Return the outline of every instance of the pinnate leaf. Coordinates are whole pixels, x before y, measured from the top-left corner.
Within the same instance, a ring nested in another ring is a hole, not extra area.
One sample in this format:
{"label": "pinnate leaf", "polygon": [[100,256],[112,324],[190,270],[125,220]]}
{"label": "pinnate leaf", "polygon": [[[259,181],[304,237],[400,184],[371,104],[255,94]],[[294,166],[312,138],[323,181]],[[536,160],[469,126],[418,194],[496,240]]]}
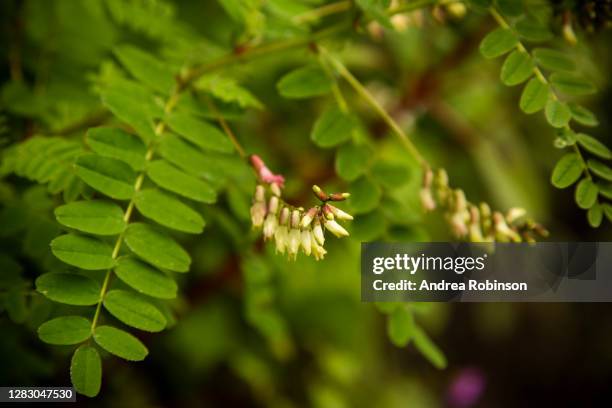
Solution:
{"label": "pinnate leaf", "polygon": [[208,183],[180,170],[163,160],[155,160],[148,166],[147,173],[150,179],[159,186],[167,190],[196,201],[207,203],[214,203],[216,200],[216,192]]}
{"label": "pinnate leaf", "polygon": [[335,168],[338,175],[342,178],[348,181],[352,181],[356,179],[366,171],[368,162],[370,158],[370,152],[367,146],[350,143],[343,145],[338,151],[335,160]]}
{"label": "pinnate leaf", "polygon": [[602,143],[598,140],[593,137],[583,133],[578,133],[576,136],[578,143],[591,153],[600,157],[608,160],[612,159],[612,153],[609,148]]}
{"label": "pinnate leaf", "polygon": [[52,300],[61,303],[80,306],[94,305],[99,301],[100,295],[100,285],[94,280],[86,276],[68,273],[47,273],[38,277],[35,282],[37,291]]}
{"label": "pinnate leaf", "polygon": [[115,48],[114,53],[122,64],[134,77],[146,85],[157,91],[167,94],[170,92],[175,83],[172,70],[152,55],[138,48],[128,45],[124,45]]}
{"label": "pinnate leaf", "polygon": [[520,106],[521,110],[528,114],[532,114],[541,110],[545,107],[549,97],[549,88],[548,84],[542,82],[537,78],[532,78],[525,87],[521,95],[520,102]]}
{"label": "pinnate leaf", "polygon": [[559,160],[553,170],[551,178],[551,183],[558,188],[565,188],[576,182],[580,177],[584,169],[583,164],[579,156],[575,153],[568,153]]}
{"label": "pinnate leaf", "polygon": [[480,44],[480,53],[486,58],[495,58],[508,52],[518,44],[518,40],[514,33],[509,29],[503,28],[498,28],[486,35]]}
{"label": "pinnate leaf", "polygon": [[527,53],[517,50],[516,50],[507,57],[502,67],[500,76],[503,83],[509,86],[517,85],[527,80],[533,73],[534,64],[531,58]]}
{"label": "pinnate leaf", "polygon": [[565,94],[578,96],[591,94],[596,92],[598,90],[593,83],[585,79],[573,74],[561,73],[552,73],[550,77],[550,81],[555,88]]}
{"label": "pinnate leaf", "polygon": [[552,71],[566,71],[571,72],[576,68],[572,59],[565,54],[559,51],[547,48],[537,48],[533,50],[534,57],[539,66]]}
{"label": "pinnate leaf", "polygon": [[297,99],[306,98],[327,94],[331,89],[332,84],[331,80],[321,68],[317,66],[306,66],[290,72],[281,78],[277,84],[278,91],[284,98],[293,98]]}
{"label": "pinnate leaf", "polygon": [[586,108],[575,103],[569,103],[568,106],[570,109],[573,119],[577,122],[585,126],[589,126],[593,127],[599,125],[599,122],[594,113]]}
{"label": "pinnate leaf", "polygon": [[231,153],[234,149],[232,144],[228,137],[216,127],[209,123],[196,118],[188,114],[176,112],[167,117],[167,122],[172,129],[187,140],[202,149],[216,151],[223,153]]}
{"label": "pinnate leaf", "polygon": [[116,275],[125,283],[140,293],[153,297],[165,299],[171,299],[176,297],[177,291],[177,284],[172,278],[165,273],[131,256],[125,256],[118,259],[115,269]]}
{"label": "pinnate leaf", "polygon": [[593,173],[602,178],[609,181],[612,181],[612,169],[607,165],[598,160],[594,159],[588,159],[587,164],[589,168]]}
{"label": "pinnate leaf", "polygon": [[112,290],[106,294],[104,301],[104,307],[115,317],[122,322],[130,326],[144,331],[155,332],[162,331],[166,325],[166,319],[160,311],[142,296],[136,293],[123,290]]}
{"label": "pinnate leaf", "polygon": [[87,270],[101,270],[110,268],[115,265],[112,256],[112,250],[109,245],[95,238],[71,233],[57,237],[51,243],[51,250],[55,256],[67,264]]}
{"label": "pinnate leaf", "polygon": [[98,200],[91,200],[89,201],[79,201],[70,203],[56,208],[54,212],[56,218],[59,223],[68,227],[84,232],[100,235],[117,235],[125,229],[125,224],[123,210],[117,205],[110,201]]}
{"label": "pinnate leaf", "polygon": [[191,263],[191,259],[188,253],[175,241],[165,233],[158,229],[142,223],[132,223],[127,229],[125,235],[125,241],[128,247],[137,255],[149,263],[160,268],[178,272],[187,272]]}
{"label": "pinnate leaf", "polygon": [[578,183],[575,193],[575,200],[579,207],[583,209],[587,209],[593,206],[596,202],[598,194],[598,188],[596,184],[591,180],[585,178]]}
{"label": "pinnate leaf", "polygon": [[177,230],[190,233],[201,233],[205,224],[204,219],[194,210],[179,200],[156,189],[145,189],[135,193],[134,202],[136,207],[142,215],[153,220],[166,227]]}
{"label": "pinnate leaf", "polygon": [[100,355],[94,347],[85,344],[79,347],[75,352],[71,360],[70,373],[71,381],[77,392],[89,397],[94,397],[99,393],[101,385],[102,369]]}
{"label": "pinnate leaf", "polygon": [[86,184],[98,191],[112,198],[122,200],[126,200],[131,198],[134,192],[134,185],[136,176],[133,170],[124,162],[114,159],[101,156],[94,154],[88,154],[79,157],[76,163],[76,173]]}
{"label": "pinnate leaf", "polygon": [[65,316],[50,320],[42,324],[38,329],[38,336],[45,343],[57,345],[69,345],[81,343],[89,338],[91,334],[91,323],[88,319],[78,316]]}
{"label": "pinnate leaf", "polygon": [[118,128],[104,127],[90,128],[87,133],[87,143],[94,152],[102,156],[108,157],[122,161],[128,164],[135,170],[143,170],[145,163],[146,148],[140,139]]}
{"label": "pinnate leaf", "polygon": [[337,108],[332,108],[323,113],[317,120],[314,125],[311,135],[312,141],[320,147],[332,147],[342,143],[350,139],[352,132],[357,127],[357,121],[355,117],[349,114],[343,112]]}
{"label": "pinnate leaf", "polygon": [[603,209],[601,205],[597,203],[590,208],[589,209],[587,213],[587,219],[590,225],[594,228],[596,228],[600,226],[603,219]]}
{"label": "pinnate leaf", "polygon": [[100,326],[95,329],[94,337],[96,343],[105,350],[112,354],[129,361],[142,361],[148,355],[148,351],[142,342],[132,335],[124,331],[111,326]]}
{"label": "pinnate leaf", "polygon": [[546,104],[545,111],[545,115],[547,120],[550,125],[556,128],[560,128],[566,126],[571,118],[571,113],[566,103],[560,101],[556,99],[550,98]]}

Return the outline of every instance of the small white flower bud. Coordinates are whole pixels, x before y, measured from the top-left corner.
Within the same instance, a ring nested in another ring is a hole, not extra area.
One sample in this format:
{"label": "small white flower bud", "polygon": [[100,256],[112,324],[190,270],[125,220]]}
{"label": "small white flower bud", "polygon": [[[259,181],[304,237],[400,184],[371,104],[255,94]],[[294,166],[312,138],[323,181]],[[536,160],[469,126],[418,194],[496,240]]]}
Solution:
{"label": "small white flower bud", "polygon": [[276,215],[277,214],[269,213],[266,217],[266,218],[263,225],[263,235],[265,240],[268,240],[273,237],[278,226],[278,219]]}
{"label": "small white flower bud", "polygon": [[297,210],[293,210],[291,216],[291,221],[290,226],[293,228],[298,228],[299,226],[301,216],[300,211],[296,209]]}
{"label": "small white flower bud", "polygon": [[430,188],[422,188],[420,191],[420,198],[421,204],[423,207],[425,211],[431,211],[435,209],[436,205],[435,201],[434,199]]}
{"label": "small white flower bud", "polygon": [[335,217],[341,220],[353,220],[353,216],[338,208],[329,204],[327,206],[330,208]]}
{"label": "small white flower bud", "polygon": [[288,237],[288,253],[289,257],[295,259],[297,256],[298,251],[300,247],[301,239],[301,235],[300,230],[296,229],[290,229]]}
{"label": "small white flower bud", "polygon": [[251,215],[251,220],[254,227],[258,228],[262,226],[264,221],[264,218],[266,214],[266,206],[264,202],[256,201],[252,206],[250,211]]}
{"label": "small white flower bud", "polygon": [[258,185],[256,186],[255,197],[255,201],[258,202],[264,202],[265,200],[265,190],[263,185]]}
{"label": "small white flower bud", "polygon": [[280,186],[276,183],[271,183],[270,186],[270,188],[272,192],[275,196],[280,197],[281,195],[281,191]]}
{"label": "small white flower bud", "polygon": [[317,245],[317,240],[314,236],[314,232],[313,235],[313,239],[311,239],[311,242],[312,252],[314,256],[316,261],[323,259],[325,254],[328,252],[323,248],[323,247],[318,244]]}
{"label": "small white flower bud", "polygon": [[312,207],[305,213],[301,221],[300,226],[303,228],[308,228],[311,223],[316,215],[318,211],[318,207]]}
{"label": "small white flower bud", "polygon": [[510,209],[509,209],[506,215],[506,220],[508,223],[512,223],[518,219],[526,215],[526,210],[522,208],[514,207]]}
{"label": "small white flower bud", "polygon": [[268,207],[268,211],[273,214],[276,214],[278,210],[279,205],[279,201],[278,197],[274,196],[272,196],[269,201]]}
{"label": "small white flower bud", "polygon": [[282,225],[287,225],[290,215],[290,210],[286,207],[284,207],[281,211],[279,219],[279,224]]}
{"label": "small white flower bud", "polygon": [[288,243],[288,231],[286,226],[282,225],[276,229],[274,236],[275,238],[276,248],[276,252],[283,253],[284,253]]}
{"label": "small white flower bud", "polygon": [[326,220],[324,224],[326,228],[327,229],[335,235],[335,236],[340,238],[349,235],[348,231],[345,229],[339,224],[334,220]]}
{"label": "small white flower bud", "polygon": [[305,254],[308,256],[311,254],[312,244],[312,240],[311,231],[309,230],[302,230],[301,233],[301,245]]}
{"label": "small white flower bud", "polygon": [[314,223],[313,232],[313,234],[315,238],[319,245],[324,245],[325,240],[324,235],[323,229],[321,226],[319,219],[316,219]]}

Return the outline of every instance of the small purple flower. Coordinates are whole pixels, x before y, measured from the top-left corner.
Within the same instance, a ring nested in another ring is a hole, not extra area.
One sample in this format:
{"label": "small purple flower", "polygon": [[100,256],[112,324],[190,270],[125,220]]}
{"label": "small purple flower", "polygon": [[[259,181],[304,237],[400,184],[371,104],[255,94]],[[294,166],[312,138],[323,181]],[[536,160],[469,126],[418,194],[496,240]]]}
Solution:
{"label": "small purple flower", "polygon": [[486,382],[484,375],[480,369],[474,368],[465,368],[455,375],[447,391],[447,399],[449,406],[457,408],[466,408],[474,406],[478,401],[485,390]]}

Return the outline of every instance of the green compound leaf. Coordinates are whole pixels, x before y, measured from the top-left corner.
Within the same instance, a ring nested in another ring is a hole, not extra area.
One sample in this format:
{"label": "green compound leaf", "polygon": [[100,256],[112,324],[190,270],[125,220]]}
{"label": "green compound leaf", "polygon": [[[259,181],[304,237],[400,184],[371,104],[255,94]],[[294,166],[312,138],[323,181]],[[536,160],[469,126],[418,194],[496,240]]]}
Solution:
{"label": "green compound leaf", "polygon": [[108,127],[98,127],[87,130],[86,141],[92,150],[99,155],[119,160],[124,162],[131,166],[133,170],[142,170],[145,165],[146,148],[139,138],[120,129]]}
{"label": "green compound leaf", "polygon": [[105,243],[95,238],[76,234],[67,234],[55,238],[51,243],[51,250],[55,256],[67,264],[87,270],[101,270],[111,268],[115,262],[112,256],[112,248]]}
{"label": "green compound leaf", "polygon": [[100,326],[95,329],[94,337],[96,343],[105,350],[114,355],[129,361],[143,361],[148,354],[148,351],[142,342],[132,335],[124,331],[111,326]]}
{"label": "green compound leaf", "polygon": [[538,65],[550,71],[563,71],[570,72],[574,71],[576,67],[572,59],[562,52],[556,50],[545,48],[535,48],[532,53]]}
{"label": "green compound leaf", "polygon": [[177,285],[175,281],[165,273],[131,256],[125,256],[118,259],[115,269],[116,275],[125,283],[140,293],[153,297],[164,299],[172,299],[176,297],[177,293]]}
{"label": "green compound leaf", "polygon": [[553,73],[550,77],[550,81],[555,88],[565,94],[576,96],[589,95],[594,93],[598,90],[593,83],[576,75],[564,73]]}
{"label": "green compound leaf", "polygon": [[167,190],[196,201],[207,203],[214,203],[216,200],[216,191],[206,182],[188,174],[180,170],[163,160],[158,160],[151,163],[148,167],[147,173],[150,179],[159,186]]}
{"label": "green compound leaf", "polygon": [[584,178],[577,186],[575,192],[575,198],[576,202],[580,208],[585,209],[591,208],[595,204],[597,200],[598,192],[598,187],[592,180]]}
{"label": "green compound leaf", "polygon": [[444,369],[447,365],[447,361],[444,355],[440,349],[432,342],[423,330],[417,327],[415,330],[413,337],[413,341],[416,347],[436,368],[440,369]]}
{"label": "green compound leaf", "polygon": [[541,110],[545,107],[549,97],[549,86],[541,81],[537,78],[532,78],[525,87],[521,95],[519,106],[522,111],[528,114],[532,114]]}
{"label": "green compound leaf", "polygon": [[375,209],[378,205],[381,199],[382,193],[379,186],[367,177],[362,177],[350,185],[349,190],[351,196],[349,199],[349,203],[352,209],[355,214],[369,212]]}
{"label": "green compound leaf", "polygon": [[507,57],[502,67],[500,76],[503,83],[509,86],[517,85],[527,80],[533,74],[534,64],[531,58],[527,53],[516,50]]}
{"label": "green compound leaf", "polygon": [[154,112],[154,103],[152,95],[148,95],[145,89],[140,86],[129,81],[122,81],[122,82],[102,91],[102,102],[113,114],[126,123],[130,125],[135,129],[137,134],[147,143],[156,139],[154,128],[154,118],[157,114],[161,115],[162,111],[158,112]]}
{"label": "green compound leaf", "polygon": [[350,181],[356,180],[360,176],[366,171],[371,154],[370,150],[365,145],[357,145],[352,143],[348,143],[340,147],[337,152],[335,160],[335,168],[338,175],[345,180]]}
{"label": "green compound leaf", "polygon": [[571,117],[571,112],[568,107],[566,103],[560,101],[555,99],[549,99],[546,104],[545,111],[545,115],[547,120],[550,125],[556,128],[561,128],[567,125]]}
{"label": "green compound leaf", "polygon": [[175,84],[174,77],[172,70],[152,55],[138,48],[128,45],[124,45],[116,48],[114,52],[117,57],[124,67],[138,80],[155,90],[165,94],[169,94]]}
{"label": "green compound leaf", "polygon": [[547,41],[553,38],[553,35],[546,25],[534,18],[527,17],[520,20],[516,23],[515,28],[520,37],[528,41],[537,42],[542,42]]}
{"label": "green compound leaf", "polygon": [[167,122],[172,129],[181,136],[195,145],[203,149],[225,153],[230,153],[234,151],[234,147],[228,137],[216,127],[211,124],[184,113],[173,113],[167,117]]}
{"label": "green compound leaf", "polygon": [[94,397],[99,393],[101,385],[102,370],[101,359],[96,349],[89,345],[81,345],[75,352],[71,360],[70,373],[71,381],[76,391],[88,397]]}
{"label": "green compound leaf", "polygon": [[332,85],[332,81],[320,67],[316,66],[306,66],[290,72],[281,78],[277,84],[277,88],[280,94],[285,98],[300,99],[323,95],[330,92]]}
{"label": "green compound leaf", "polygon": [[587,159],[587,165],[592,172],[598,176],[608,181],[612,181],[612,168],[598,160],[594,159]]}
{"label": "green compound leaf", "polygon": [[66,304],[80,306],[96,305],[100,297],[100,285],[92,279],[86,276],[79,275],[68,273],[47,273],[38,277],[35,283],[37,291],[53,301]]}
{"label": "green compound leaf", "polygon": [[594,127],[599,125],[599,122],[594,113],[586,108],[579,105],[575,103],[569,103],[568,106],[570,109],[572,116],[574,120],[582,125],[587,126]]}
{"label": "green compound leaf", "polygon": [[134,202],[136,207],[142,215],[153,220],[166,227],[177,230],[190,233],[201,233],[205,225],[204,219],[194,210],[179,200],[156,189],[145,189],[135,193]]}
{"label": "green compound leaf", "polygon": [[50,320],[42,324],[38,329],[38,335],[41,340],[46,343],[56,345],[71,345],[80,343],[88,339],[91,334],[91,323],[88,319],[78,316],[66,316]]}
{"label": "green compound leaf", "polygon": [[157,229],[145,224],[139,223],[132,223],[127,229],[125,235],[125,241],[128,247],[137,255],[149,263],[160,268],[178,272],[188,272],[191,260],[189,255],[179,244],[166,234]]}
{"label": "green compound leaf", "polygon": [[587,218],[589,225],[590,225],[594,228],[596,228],[600,226],[603,219],[603,208],[600,204],[596,203],[590,208],[589,209],[587,213]]}
{"label": "green compound leaf", "polygon": [[87,154],[78,158],[76,164],[76,174],[87,184],[94,189],[112,198],[122,200],[126,200],[131,198],[134,192],[134,185],[136,176],[133,170],[124,162],[114,159],[101,156],[94,154]]}
{"label": "green compound leaf", "polygon": [[79,201],[64,205],[56,208],[54,212],[57,220],[62,225],[84,232],[100,235],[115,235],[121,233],[125,228],[126,224],[124,220],[123,210],[117,205],[110,201],[96,200],[90,201]]}
{"label": "green compound leaf", "polygon": [[612,153],[609,148],[602,143],[598,140],[591,136],[579,132],[576,136],[578,143],[591,153],[600,157],[608,160],[612,159]]}
{"label": "green compound leaf", "polygon": [[123,290],[112,290],[106,294],[103,304],[106,309],[115,317],[122,322],[130,326],[144,331],[153,332],[158,332],[163,330],[166,325],[166,319],[162,313],[142,296],[136,293]]}
{"label": "green compound leaf", "polygon": [[608,220],[608,221],[612,222],[612,205],[605,203],[601,205],[602,206],[604,214]]}
{"label": "green compound leaf", "polygon": [[480,51],[483,56],[490,59],[498,57],[508,52],[517,45],[518,39],[510,29],[498,28],[486,35],[480,44]]}
{"label": "green compound leaf", "polygon": [[410,170],[405,166],[399,164],[395,164],[382,161],[378,161],[372,166],[371,173],[373,180],[389,190],[399,187],[406,183],[410,180]]}
{"label": "green compound leaf", "polygon": [[608,199],[612,200],[612,183],[604,182],[602,181],[597,183],[599,191],[600,194]]}
{"label": "green compound leaf", "polygon": [[576,182],[580,177],[584,169],[582,161],[576,153],[568,153],[559,160],[553,170],[551,178],[551,183],[558,188],[565,188]]}
{"label": "green compound leaf", "polygon": [[317,120],[314,125],[311,135],[312,141],[320,147],[326,148],[338,145],[350,139],[352,135],[352,131],[356,128],[358,124],[357,120],[353,115],[342,112],[339,108],[335,107],[323,113]]}
{"label": "green compound leaf", "polygon": [[413,336],[415,331],[415,325],[412,313],[405,307],[398,307],[390,315],[387,322],[387,329],[390,340],[395,345],[399,347],[405,346]]}

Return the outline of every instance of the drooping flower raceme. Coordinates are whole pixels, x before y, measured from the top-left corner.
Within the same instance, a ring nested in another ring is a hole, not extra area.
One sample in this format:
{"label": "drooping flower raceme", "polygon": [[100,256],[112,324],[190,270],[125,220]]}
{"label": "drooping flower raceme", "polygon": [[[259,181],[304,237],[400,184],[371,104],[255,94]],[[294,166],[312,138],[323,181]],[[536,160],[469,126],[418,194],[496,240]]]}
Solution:
{"label": "drooping flower raceme", "polygon": [[317,186],[313,186],[313,191],[316,197],[320,200],[320,204],[305,210],[301,207],[295,207],[285,202],[281,196],[284,180],[283,176],[272,173],[258,156],[251,156],[251,163],[257,174],[259,183],[256,187],[251,210],[251,219],[254,228],[262,228],[263,235],[265,240],[274,239],[277,253],[287,254],[290,259],[296,259],[297,255],[300,250],[307,256],[313,255],[317,261],[322,259],[327,252],[324,248],[325,238],[324,230],[327,230],[337,237],[341,238],[349,235],[348,231],[337,221],[353,220],[353,216],[330,203],[344,200],[349,197],[349,193],[338,193],[328,194]]}

